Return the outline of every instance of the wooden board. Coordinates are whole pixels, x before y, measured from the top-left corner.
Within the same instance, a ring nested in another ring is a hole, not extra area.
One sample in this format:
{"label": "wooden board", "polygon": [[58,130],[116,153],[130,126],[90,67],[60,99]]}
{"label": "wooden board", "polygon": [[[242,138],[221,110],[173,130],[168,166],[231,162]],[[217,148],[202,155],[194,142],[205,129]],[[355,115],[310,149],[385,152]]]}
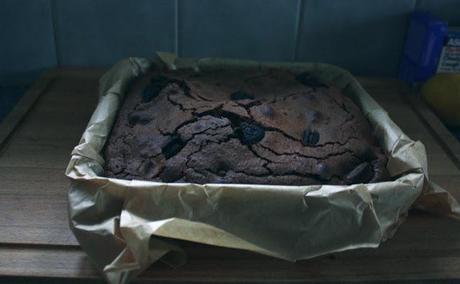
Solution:
{"label": "wooden board", "polygon": [[[47,74],[45,87],[30,91],[22,100],[31,102],[26,111],[12,113],[15,117],[5,121],[15,122],[8,126],[0,125],[0,130],[9,129],[0,149],[0,275],[83,278],[100,277],[79,247],[68,227],[67,204],[67,191],[69,183],[64,173],[72,148],[76,145],[97,102],[98,79],[103,71],[88,69],[53,70]],[[460,279],[460,223],[451,220],[434,217],[420,212],[411,212],[406,223],[400,228],[394,238],[385,243],[378,249],[363,249],[292,263],[241,251],[182,242],[189,258],[187,264],[175,270],[160,263],[154,265],[139,277],[142,279],[165,280],[172,282],[191,281],[221,282],[236,281],[320,281],[339,280],[343,281],[421,279]],[[423,141],[427,149],[431,178],[460,199],[460,171],[456,158],[460,153],[456,140],[452,140],[437,118],[426,108],[422,109],[404,96],[409,91],[397,80],[360,78],[361,83],[377,101],[384,107],[399,126],[412,138]]]}

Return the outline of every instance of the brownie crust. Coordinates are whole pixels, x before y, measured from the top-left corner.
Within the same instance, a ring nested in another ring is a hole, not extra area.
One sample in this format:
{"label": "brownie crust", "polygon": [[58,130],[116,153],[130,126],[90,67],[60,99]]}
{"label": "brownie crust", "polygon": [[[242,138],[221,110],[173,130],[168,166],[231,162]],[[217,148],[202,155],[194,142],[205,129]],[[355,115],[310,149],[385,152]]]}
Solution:
{"label": "brownie crust", "polygon": [[272,69],[261,71],[218,71],[199,73],[191,71],[153,71],[134,82],[124,101],[104,150],[105,166],[105,175],[109,177],[167,182],[216,183],[290,185],[337,184],[365,183],[382,181],[388,178],[386,167],[387,159],[374,137],[369,123],[357,106],[337,88],[324,85],[308,73],[295,74],[288,71]]}

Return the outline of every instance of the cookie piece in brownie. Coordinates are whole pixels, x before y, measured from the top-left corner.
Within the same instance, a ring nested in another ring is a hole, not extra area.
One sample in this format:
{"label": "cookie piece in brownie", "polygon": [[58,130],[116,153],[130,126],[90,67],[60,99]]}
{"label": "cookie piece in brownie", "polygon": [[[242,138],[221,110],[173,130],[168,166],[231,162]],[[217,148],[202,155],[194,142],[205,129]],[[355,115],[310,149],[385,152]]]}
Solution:
{"label": "cookie piece in brownie", "polygon": [[307,73],[296,74],[286,71],[273,69],[261,71],[218,71],[199,73],[187,71],[150,72],[134,83],[121,108],[104,151],[106,176],[124,179],[136,179],[167,182],[263,184],[284,185],[346,184],[376,182],[387,179],[386,157],[373,136],[369,123],[356,105],[337,88],[327,86]]}

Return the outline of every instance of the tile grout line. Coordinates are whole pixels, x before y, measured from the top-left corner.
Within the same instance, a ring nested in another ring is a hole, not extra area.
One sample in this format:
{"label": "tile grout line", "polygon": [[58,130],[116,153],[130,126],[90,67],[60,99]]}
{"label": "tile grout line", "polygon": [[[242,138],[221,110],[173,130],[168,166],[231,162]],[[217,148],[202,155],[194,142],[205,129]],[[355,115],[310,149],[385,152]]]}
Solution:
{"label": "tile grout line", "polygon": [[407,20],[404,27],[403,32],[404,30],[404,38],[401,45],[399,53],[400,55],[398,59],[396,71],[395,75],[397,76],[395,77],[399,77],[400,69],[404,52],[406,41],[407,36],[409,28],[410,22],[410,17],[413,12],[418,9],[419,5],[419,0],[413,0],[412,3],[413,3],[411,9],[410,13],[407,16]]}
{"label": "tile grout line", "polygon": [[180,54],[179,37],[179,0],[175,0],[174,3],[174,51],[177,56],[178,56],[182,55]]}
{"label": "tile grout line", "polygon": [[302,22],[303,12],[303,0],[297,0],[297,5],[296,18],[294,30],[294,37],[295,35],[294,42],[294,48],[293,61],[295,61],[298,59],[298,55],[300,32],[300,26]]}
{"label": "tile grout line", "polygon": [[54,0],[48,0],[50,5],[51,18],[53,31],[53,36],[55,52],[57,66],[60,67],[61,65],[61,55],[58,43],[57,27],[57,23],[56,6],[56,1]]}

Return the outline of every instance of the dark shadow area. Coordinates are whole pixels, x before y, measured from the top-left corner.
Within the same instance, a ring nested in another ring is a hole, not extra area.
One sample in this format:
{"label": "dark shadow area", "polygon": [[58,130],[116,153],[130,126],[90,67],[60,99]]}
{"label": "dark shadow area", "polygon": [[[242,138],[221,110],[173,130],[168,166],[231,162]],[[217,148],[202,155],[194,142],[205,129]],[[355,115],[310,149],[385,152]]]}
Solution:
{"label": "dark shadow area", "polygon": [[0,123],[12,109],[32,84],[34,80],[38,78],[42,70],[38,71],[29,72],[21,73],[17,73],[5,75],[0,75]]}
{"label": "dark shadow area", "polygon": [[[70,284],[102,284],[106,283],[103,279],[76,279],[54,278],[17,277],[0,277],[0,283],[3,284]],[[446,279],[442,280],[409,280],[403,281],[399,280],[393,281],[357,281],[359,282],[339,281],[335,282],[331,281],[327,283],[334,284],[332,283],[341,284],[390,284],[455,284],[460,283],[460,279]],[[183,283],[197,284],[206,283],[214,283],[211,281],[204,282],[196,281],[175,281],[172,278],[171,281],[142,280],[129,282],[133,284],[142,284],[153,283],[157,284],[176,283],[182,284]],[[219,281],[219,283],[231,284],[232,283],[254,283],[252,284],[266,283],[257,281],[253,282],[223,282]],[[278,282],[266,281],[273,284],[282,283],[293,283],[291,282]],[[309,282],[307,279],[305,283],[313,284],[320,283],[324,283],[326,282]],[[294,282],[298,284],[303,282]]]}

